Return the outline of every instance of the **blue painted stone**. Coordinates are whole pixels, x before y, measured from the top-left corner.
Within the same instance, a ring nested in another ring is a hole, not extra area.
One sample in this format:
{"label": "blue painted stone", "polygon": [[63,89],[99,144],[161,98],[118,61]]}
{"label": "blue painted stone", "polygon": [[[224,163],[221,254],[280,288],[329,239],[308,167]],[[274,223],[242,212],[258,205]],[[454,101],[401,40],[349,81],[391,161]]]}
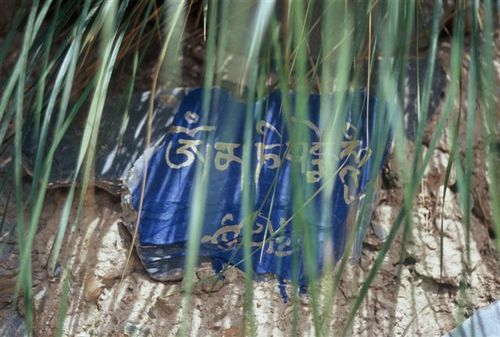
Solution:
{"label": "blue painted stone", "polygon": [[[324,156],[321,144],[325,142],[326,121],[320,119],[321,99],[328,99],[334,107],[335,97],[310,94],[304,120],[297,117],[296,94],[288,94],[289,112],[283,111],[284,101],[281,92],[274,92],[249,106],[223,89],[215,88],[208,91],[197,89],[190,91],[183,99],[163,143],[153,151],[149,159],[138,231],[138,253],[149,274],[154,278],[162,280],[174,280],[182,277],[190,221],[194,212],[201,212],[202,218],[199,255],[201,261],[216,261],[217,265],[228,264],[243,268],[243,223],[251,226],[252,268],[257,275],[271,273],[279,278],[307,284],[310,277],[316,277],[326,261],[335,262],[343,255],[348,234],[371,175],[377,176],[390,142],[388,115],[385,107],[379,105],[376,99],[369,99],[367,112],[366,91],[355,91],[347,93],[336,142],[339,150],[337,156]],[[207,189],[204,209],[192,209],[197,169],[206,171]],[[249,133],[251,141],[250,176],[242,178],[243,166],[244,137]],[[142,187],[140,175],[132,187],[131,204],[135,210],[139,210]],[[242,203],[244,182],[250,187],[252,212],[246,219]],[[324,158],[337,161],[337,174],[329,177],[324,175]],[[245,129],[245,120],[248,113],[252,114],[252,129]],[[293,207],[295,195],[300,194],[303,203],[301,207]],[[325,183],[335,180],[333,190],[326,196]],[[306,255],[315,264],[306,274],[305,265]],[[331,219],[324,218],[326,205],[331,209]],[[298,267],[293,269],[294,256]]]}

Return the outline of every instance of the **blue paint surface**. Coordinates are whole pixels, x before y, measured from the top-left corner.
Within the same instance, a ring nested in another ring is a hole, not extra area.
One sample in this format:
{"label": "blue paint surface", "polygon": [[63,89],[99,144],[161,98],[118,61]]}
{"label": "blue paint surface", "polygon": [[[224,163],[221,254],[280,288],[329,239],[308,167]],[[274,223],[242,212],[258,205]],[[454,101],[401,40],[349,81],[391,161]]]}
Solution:
{"label": "blue paint surface", "polygon": [[[200,257],[210,259],[219,265],[226,263],[243,268],[243,222],[252,226],[252,267],[257,274],[273,273],[281,279],[294,280],[301,284],[307,284],[303,252],[305,246],[310,245],[309,258],[315,263],[309,275],[317,275],[326,260],[324,254],[327,250],[332,256],[327,260],[336,261],[342,256],[349,231],[347,218],[355,212],[372,173],[378,174],[387,149],[389,127],[385,109],[377,106],[377,99],[370,98],[368,114],[365,90],[347,93],[339,135],[335,138],[339,150],[336,156],[324,156],[322,144],[325,140],[325,120],[320,121],[321,99],[329,99],[333,105],[335,98],[310,94],[307,106],[306,118],[298,122],[295,93],[289,95],[290,114],[284,114],[282,93],[275,92],[249,106],[222,89],[214,88],[209,91],[210,101],[207,110],[203,109],[204,89],[194,89],[184,97],[164,142],[153,154],[148,164],[147,178],[139,226],[139,253],[150,274],[175,260],[168,268],[181,268],[187,240],[197,168],[203,167],[207,173],[207,195],[203,214],[200,248]],[[251,189],[253,214],[245,222],[242,202],[242,182],[247,182]],[[242,177],[245,132],[250,132],[251,143],[250,176]],[[324,162],[328,157],[337,160],[337,174],[330,178],[324,175]],[[140,185],[132,193],[132,205],[138,210],[141,190]],[[252,130],[244,130],[247,113],[252,114]],[[326,196],[324,185],[335,178],[333,190]],[[293,207],[294,193],[302,198],[303,207]],[[299,141],[292,145],[297,134],[291,135],[289,130],[300,130]],[[331,209],[330,221],[324,217],[326,205]],[[333,249],[325,250],[325,242],[333,242]],[[297,268],[292,268],[294,255],[298,260]],[[292,184],[292,174],[296,175],[297,185]],[[325,204],[321,199],[329,197],[329,203]]]}

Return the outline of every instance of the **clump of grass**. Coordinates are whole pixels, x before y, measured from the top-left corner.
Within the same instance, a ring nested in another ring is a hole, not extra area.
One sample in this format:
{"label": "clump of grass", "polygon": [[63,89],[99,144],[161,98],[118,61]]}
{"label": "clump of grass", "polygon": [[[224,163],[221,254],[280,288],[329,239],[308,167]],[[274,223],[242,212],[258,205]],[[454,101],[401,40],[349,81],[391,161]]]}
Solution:
{"label": "clump of grass", "polygon": [[[401,261],[412,225],[412,211],[425,169],[450,118],[466,120],[464,156],[459,156],[459,137],[452,127],[452,153],[447,173],[449,177],[452,161],[456,169],[469,259],[471,196],[476,115],[482,120],[486,147],[486,156],[497,252],[500,252],[500,185],[495,170],[499,162],[497,149],[499,138],[496,92],[498,86],[495,65],[495,9],[492,0],[457,1],[451,40],[450,76],[444,106],[425,153],[422,144],[429,108],[439,38],[443,28],[441,24],[442,0],[435,0],[427,55],[428,65],[417,103],[418,118],[413,156],[408,158],[402,111],[406,64],[415,51],[415,41],[422,23],[415,22],[421,7],[429,5],[421,1],[285,1],[244,2],[228,1],[114,1],[33,1],[22,5],[0,50],[0,67],[13,50],[15,36],[23,36],[18,57],[7,78],[0,80],[0,138],[1,154],[11,153],[13,159],[3,180],[12,180],[20,261],[17,295],[23,297],[28,330],[33,333],[32,249],[46,195],[54,154],[68,128],[76,119],[85,120],[76,172],[65,203],[48,267],[50,273],[55,273],[63,240],[71,241],[89,190],[102,111],[113,77],[123,58],[132,60],[132,67],[122,94],[130,99],[141,64],[147,54],[156,49],[158,57],[152,78],[152,92],[165,83],[177,83],[182,70],[181,55],[187,20],[194,8],[199,8],[205,24],[205,55],[203,87],[232,84],[234,93],[247,102],[249,108],[245,124],[244,158],[249,158],[252,150],[252,104],[271,90],[296,91],[296,110],[292,111],[285,96],[283,104],[285,118],[306,119],[308,94],[317,90],[326,98],[321,101],[321,123],[325,133],[324,153],[337,153],[347,104],[344,98],[349,89],[361,86],[389,106],[390,128],[396,144],[394,151],[403,181],[404,201],[389,234],[355,300],[341,331],[330,331],[337,286],[344,272],[352,246],[367,220],[376,187],[377,174],[372,174],[368,183],[365,199],[357,205],[357,220],[349,237],[346,252],[334,270],[326,269],[326,296],[320,296],[316,280],[309,285],[315,335],[347,335],[390,247],[402,230]],[[205,198],[208,192],[206,168],[200,168],[196,175],[189,228],[184,298],[182,308],[185,318],[189,313]],[[250,222],[244,226],[245,314],[246,334],[254,335],[250,226]],[[298,221],[293,221],[294,240],[302,242],[306,273],[314,280],[314,235]],[[32,129],[39,146],[30,183],[23,180],[23,142],[28,128]],[[72,260],[64,268],[64,287],[56,334],[62,336]],[[292,175],[294,208],[298,215],[304,203],[304,187],[295,167]],[[467,35],[470,47],[469,78],[461,79],[466,21],[471,26]],[[459,115],[455,103],[460,81],[467,81],[467,111]],[[247,180],[243,185],[243,210],[249,219],[252,212],[252,184]],[[298,334],[298,299],[296,288],[292,294],[294,334]],[[325,183],[322,203],[330,205],[334,178]],[[334,177],[338,163],[332,158],[325,163],[326,176]],[[307,135],[299,129],[291,130],[292,142],[307,142]],[[383,144],[390,136],[387,130],[376,130],[374,141]],[[381,160],[383,146],[375,146],[374,160]],[[323,207],[322,219],[331,219],[333,215],[328,207]],[[154,96],[151,95],[148,117],[150,131]],[[77,215],[70,220],[70,208],[77,200]],[[182,334],[188,334],[187,319],[183,319]],[[326,97],[333,92],[340,98],[333,102]],[[244,176],[251,176],[248,164],[243,166]],[[211,98],[207,96],[203,105],[208,106]],[[382,111],[375,110],[368,113],[381,115]],[[471,272],[464,267],[464,278]],[[228,68],[231,59],[238,60]]]}

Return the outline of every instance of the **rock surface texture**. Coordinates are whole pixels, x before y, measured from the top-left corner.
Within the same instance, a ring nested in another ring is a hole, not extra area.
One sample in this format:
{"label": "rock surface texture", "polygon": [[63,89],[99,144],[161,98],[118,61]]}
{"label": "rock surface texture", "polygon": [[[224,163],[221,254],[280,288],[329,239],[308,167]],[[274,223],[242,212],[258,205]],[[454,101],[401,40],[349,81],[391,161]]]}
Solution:
{"label": "rock surface texture", "polygon": [[[491,222],[487,187],[484,176],[487,168],[478,151],[475,160],[473,183],[475,193],[469,245],[454,177],[444,186],[444,179],[450,148],[448,137],[444,134],[426,172],[416,199],[408,241],[403,248],[400,233],[387,255],[355,319],[350,334],[354,336],[440,336],[452,330],[466,316],[500,298],[500,277],[494,251],[494,244],[489,229]],[[149,278],[133,252],[128,259],[133,240],[120,221],[122,214],[119,200],[98,189],[87,202],[78,224],[64,240],[57,272],[50,276],[46,270],[67,191],[53,190],[48,193],[33,251],[34,280],[33,285],[34,329],[36,336],[54,337],[66,275],[70,284],[63,330],[64,336],[126,336],[131,337],[176,336],[181,328],[182,282],[162,283]],[[202,265],[196,274],[189,320],[189,336],[239,336],[245,332],[244,296],[245,286],[243,273],[235,268],[228,269],[223,280],[206,282],[212,275],[210,267]],[[392,154],[384,169],[373,220],[358,263],[347,267],[338,289],[329,330],[338,331],[346,321],[348,313],[381,248],[402,205],[402,179],[397,172],[398,164]],[[300,336],[314,336],[313,311],[310,299],[300,295],[296,312],[291,303],[284,303],[276,279],[253,282],[255,331],[258,336],[291,336],[293,316],[297,315],[297,331]],[[0,253],[0,336],[23,336],[27,333],[22,319],[23,305],[12,303],[19,260],[15,241],[8,241]],[[444,41],[440,46],[440,60],[449,59],[449,45]],[[436,104],[437,110],[430,123],[428,132],[434,128],[441,104]],[[8,209],[6,219],[14,219],[14,209]],[[320,285],[319,292],[325,292],[329,289]],[[0,240],[7,240],[5,234],[0,232]],[[293,289],[287,286],[288,295]],[[463,275],[464,268],[470,272]],[[439,234],[442,228],[442,242]]]}

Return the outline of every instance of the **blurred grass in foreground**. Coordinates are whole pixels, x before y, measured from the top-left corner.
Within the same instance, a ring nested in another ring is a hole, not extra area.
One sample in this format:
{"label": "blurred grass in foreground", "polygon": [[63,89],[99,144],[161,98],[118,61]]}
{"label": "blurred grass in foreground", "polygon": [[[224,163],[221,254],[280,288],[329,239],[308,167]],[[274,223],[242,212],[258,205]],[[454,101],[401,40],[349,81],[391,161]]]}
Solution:
{"label": "blurred grass in foreground", "polygon": [[[144,70],[144,59],[153,52],[157,58],[150,85],[152,91],[163,85],[181,84],[183,41],[190,38],[185,29],[190,19],[198,16],[204,28],[205,47],[203,87],[226,86],[248,103],[250,112],[256,99],[277,88],[286,93],[291,89],[297,92],[296,113],[294,117],[285,96],[283,106],[285,117],[304,120],[310,92],[337,93],[335,102],[325,99],[321,102],[321,121],[325,134],[324,153],[337,153],[344,117],[346,91],[360,87],[390,106],[395,155],[404,186],[404,203],[351,309],[342,331],[330,331],[336,291],[357,236],[369,216],[378,174],[371,177],[365,198],[359,204],[346,251],[335,270],[326,268],[323,284],[326,290],[320,295],[318,281],[312,282],[309,289],[313,311],[314,332],[319,336],[346,335],[389,249],[402,230],[401,261],[404,257],[404,247],[412,227],[412,210],[429,160],[449,121],[453,142],[451,159],[457,172],[459,196],[468,243],[471,239],[471,194],[476,115],[482,120],[481,131],[486,143],[485,152],[497,251],[500,252],[500,178],[497,173],[499,162],[498,85],[495,66],[498,13],[492,0],[455,1],[452,24],[443,27],[443,2],[433,1],[432,19],[422,24],[422,7],[431,7],[425,1],[252,1],[248,0],[192,1],[32,1],[21,6],[1,47],[0,70],[14,51],[19,52],[14,65],[0,81],[0,153],[13,155],[0,186],[13,177],[17,238],[20,254],[17,294],[24,302],[26,322],[31,332],[33,327],[31,250],[42,212],[55,150],[71,123],[85,122],[74,182],[81,176],[80,184],[73,183],[68,194],[48,268],[50,274],[54,274],[63,240],[72,240],[92,177],[98,130],[105,101],[113,81],[120,81],[121,94],[129,99],[136,86],[136,75]],[[422,146],[437,55],[438,39],[448,28],[451,36],[450,76],[444,105],[426,152]],[[199,169],[195,183],[186,268],[182,334],[187,334],[192,290],[204,203],[208,190],[205,169]],[[408,59],[426,54],[428,65],[417,100],[417,125],[413,153],[409,156],[402,112],[406,66]],[[245,227],[245,333],[255,335],[250,254],[251,223]],[[22,145],[28,128],[33,128],[39,146],[30,183],[23,180]],[[314,275],[314,245],[308,228],[302,228],[294,221],[294,231],[303,243],[307,275]],[[62,268],[65,285],[60,307],[57,334],[61,335],[70,283],[71,260]],[[300,178],[295,173],[293,181],[294,208],[299,214],[304,201]],[[247,116],[243,158],[250,156],[252,133],[252,115]],[[467,83],[467,111],[459,111],[456,101],[462,81]],[[243,188],[244,214],[251,215],[252,185],[249,181]],[[466,79],[461,76],[465,40],[469,51],[469,71]],[[291,294],[294,315],[291,323],[296,335],[298,297],[296,288]],[[334,178],[325,183],[322,202],[330,205]],[[466,120],[464,148],[460,144],[455,123]],[[334,176],[337,164],[333,157],[325,161],[325,176]],[[293,133],[292,141],[307,141],[307,136],[298,128]],[[389,125],[386,130],[375,130],[382,145],[388,136]],[[78,213],[70,220],[70,208],[76,200]],[[324,207],[324,220],[333,217],[328,207]],[[16,39],[22,25],[22,44],[15,44]],[[152,113],[154,95],[150,96],[149,117]],[[125,75],[114,76],[118,69],[125,69]],[[242,170],[249,176],[250,166],[245,164]],[[464,263],[463,277],[470,273]],[[373,153],[374,158],[381,159],[381,153]],[[205,97],[207,107],[211,97]]]}

